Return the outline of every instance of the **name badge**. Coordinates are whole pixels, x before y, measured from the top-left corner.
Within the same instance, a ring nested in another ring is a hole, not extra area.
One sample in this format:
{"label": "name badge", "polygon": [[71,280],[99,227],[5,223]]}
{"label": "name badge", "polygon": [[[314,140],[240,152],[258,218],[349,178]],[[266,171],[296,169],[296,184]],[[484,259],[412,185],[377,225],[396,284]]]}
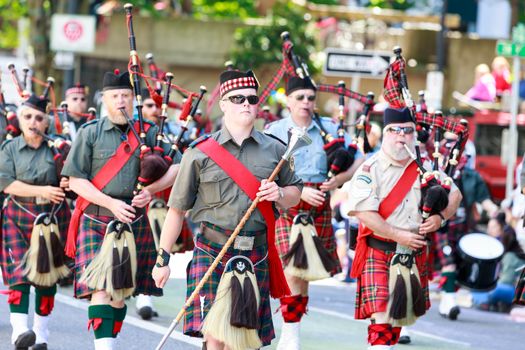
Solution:
{"label": "name badge", "polygon": [[254,241],[255,237],[238,236],[235,238],[234,245],[234,249],[241,250],[252,250],[254,245]]}

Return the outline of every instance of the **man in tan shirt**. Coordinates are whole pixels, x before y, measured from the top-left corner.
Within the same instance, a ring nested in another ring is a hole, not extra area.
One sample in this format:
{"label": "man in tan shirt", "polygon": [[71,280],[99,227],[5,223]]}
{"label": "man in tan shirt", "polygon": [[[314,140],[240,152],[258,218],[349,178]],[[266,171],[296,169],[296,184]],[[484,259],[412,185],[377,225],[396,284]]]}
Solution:
{"label": "man in tan shirt", "polygon": [[[437,230],[455,211],[461,198],[459,191],[454,187],[449,196],[449,204],[447,208],[423,221],[419,207],[421,200],[421,186],[417,170],[404,145],[413,150],[415,142],[415,124],[408,108],[399,109],[387,108],[384,115],[383,141],[380,151],[367,160],[357,171],[352,180],[349,199],[349,215],[354,215],[360,220],[361,224],[352,275],[358,279],[355,318],[360,319],[372,318],[368,331],[369,349],[389,349],[396,344],[399,337],[400,327],[393,327],[391,319],[387,313],[387,308],[391,292],[389,288],[389,267],[391,259],[400,248],[406,251],[413,251],[420,276],[421,286],[425,294],[427,310],[429,308],[425,236]],[[383,211],[380,205],[396,185],[396,191],[393,195],[396,199],[387,201],[393,209],[387,218],[380,215]],[[407,183],[403,191],[397,185],[398,181]]]}

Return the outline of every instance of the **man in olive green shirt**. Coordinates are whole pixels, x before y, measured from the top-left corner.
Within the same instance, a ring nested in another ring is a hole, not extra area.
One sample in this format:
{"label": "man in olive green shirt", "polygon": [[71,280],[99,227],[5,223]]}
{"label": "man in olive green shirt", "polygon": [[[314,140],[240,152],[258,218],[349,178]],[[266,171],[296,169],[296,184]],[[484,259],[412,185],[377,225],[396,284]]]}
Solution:
{"label": "man in olive green shirt", "polygon": [[[191,219],[196,223],[200,223],[202,232],[197,235],[193,259],[189,267],[188,278],[188,296],[192,293],[228,237],[239,223],[252,201],[225,171],[198,148],[190,147],[184,154],[180,171],[172,191],[168,205],[170,209],[164,225],[160,241],[159,259],[152,273],[158,287],[164,286],[171,272],[165,254],[176,240],[180,232],[185,212],[191,209]],[[268,178],[284,153],[286,147],[275,139],[254,129],[254,123],[257,113],[257,81],[251,72],[228,71],[221,74],[221,94],[220,107],[224,114],[224,128],[210,136],[244,165],[262,183],[257,194],[261,201],[270,201],[283,208],[292,206],[299,202],[302,185],[300,180],[287,165],[282,168],[275,182],[267,182]],[[260,301],[257,318],[260,343],[255,349],[269,344],[274,336],[269,299],[269,263],[281,264],[278,258],[276,262],[269,262],[267,258],[269,247],[266,240],[266,234],[267,224],[258,209],[247,220],[239,236],[253,240],[251,248],[245,249],[230,247],[219,267],[214,272],[190,307],[186,311],[184,333],[191,336],[204,337],[208,349],[236,348],[225,340],[219,341],[216,335],[225,329],[203,330],[205,318],[214,303],[219,280],[227,268],[228,258],[241,255],[252,261],[260,293]],[[233,327],[227,322],[220,327]]]}
{"label": "man in olive green shirt", "polygon": [[[134,294],[162,295],[162,290],[155,287],[150,272],[154,264],[155,254],[154,242],[144,208],[149,203],[153,194],[171,185],[178,170],[178,165],[171,165],[165,175],[155,182],[147,186],[138,194],[133,194],[140,167],[140,148],[137,148],[117,174],[101,189],[97,188],[92,181],[105,164],[111,159],[120,145],[124,142],[124,152],[128,153],[132,151],[129,138],[134,136],[130,133],[126,118],[119,109],[123,108],[131,115],[133,104],[133,95],[128,72],[121,74],[105,73],[104,82],[103,101],[107,108],[108,117],[88,123],[81,128],[73,145],[62,174],[70,178],[70,186],[78,195],[91,203],[85,210],[80,220],[80,227],[76,241],[76,254],[75,297],[80,298],[91,298],[91,305],[88,310],[89,319],[95,334],[95,349],[113,349],[115,340],[126,314],[126,307],[123,300],[115,300],[104,290],[92,290],[84,283],[78,283],[83,271],[95,257],[100,249],[107,225],[111,221],[115,219],[131,225],[138,254]],[[157,128],[152,125],[146,134],[146,142],[149,147],[154,145]],[[180,155],[174,160],[175,163],[180,159]]]}

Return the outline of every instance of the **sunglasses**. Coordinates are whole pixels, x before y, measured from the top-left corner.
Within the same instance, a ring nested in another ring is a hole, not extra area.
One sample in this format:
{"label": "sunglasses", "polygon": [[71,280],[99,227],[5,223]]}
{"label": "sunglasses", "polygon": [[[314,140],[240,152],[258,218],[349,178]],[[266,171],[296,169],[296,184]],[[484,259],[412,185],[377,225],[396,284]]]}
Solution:
{"label": "sunglasses", "polygon": [[45,117],[42,115],[36,114],[38,115],[28,114],[24,114],[23,116],[24,120],[29,121],[34,118],[37,122],[43,122]]}
{"label": "sunglasses", "polygon": [[145,103],[144,106],[148,108],[152,108],[156,106],[156,104],[154,103]]}
{"label": "sunglasses", "polygon": [[235,96],[230,96],[226,98],[232,103],[237,105],[242,104],[247,100],[250,105],[256,105],[259,101],[259,97],[255,95],[243,96],[245,95],[233,95]]}
{"label": "sunglasses", "polygon": [[298,101],[302,101],[305,97],[308,101],[312,102],[315,101],[316,97],[316,95],[306,95],[302,94],[300,95],[296,95],[295,98]]}
{"label": "sunglasses", "polygon": [[402,131],[405,135],[409,135],[413,133],[414,133],[415,129],[414,127],[406,127],[392,126],[387,129],[388,132],[393,133],[399,135]]}

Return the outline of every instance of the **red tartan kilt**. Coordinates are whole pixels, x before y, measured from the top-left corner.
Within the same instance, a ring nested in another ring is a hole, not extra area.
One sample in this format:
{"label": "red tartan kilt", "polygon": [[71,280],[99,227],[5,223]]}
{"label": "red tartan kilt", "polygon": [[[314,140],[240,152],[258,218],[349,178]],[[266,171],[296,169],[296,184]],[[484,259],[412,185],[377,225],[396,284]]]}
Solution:
{"label": "red tartan kilt", "polygon": [[[24,210],[11,200],[8,200],[7,206],[3,209],[1,251],[0,257],[3,280],[5,285],[11,286],[24,283],[29,283],[23,273],[23,268],[20,267],[20,262],[28,249],[35,216],[45,212],[50,212],[52,208],[52,204],[45,204],[23,203]],[[64,202],[55,215],[58,221],[61,240],[64,244],[70,219],[70,211],[68,205]],[[31,212],[34,216],[27,212]]]}
{"label": "red tartan kilt", "polygon": [[332,257],[333,261],[336,262],[336,267],[329,272],[333,275],[341,272],[341,268],[338,256],[336,250],[336,242],[331,220],[331,210],[329,197],[327,196],[322,206],[314,207],[302,200],[296,206],[280,212],[280,216],[276,222],[276,244],[278,252],[284,265],[283,257],[289,250],[289,237],[294,217],[300,213],[310,213],[313,217],[316,230],[319,237],[322,241],[325,247]]}
{"label": "red tartan kilt", "polygon": [[[366,262],[363,271],[357,281],[356,293],[355,314],[355,319],[363,319],[370,318],[373,313],[386,312],[389,298],[389,264],[395,252],[385,252],[368,246],[366,256]],[[425,294],[427,311],[430,307],[428,280],[428,264],[426,250],[416,254],[416,264],[418,268],[420,276],[421,284]]]}

